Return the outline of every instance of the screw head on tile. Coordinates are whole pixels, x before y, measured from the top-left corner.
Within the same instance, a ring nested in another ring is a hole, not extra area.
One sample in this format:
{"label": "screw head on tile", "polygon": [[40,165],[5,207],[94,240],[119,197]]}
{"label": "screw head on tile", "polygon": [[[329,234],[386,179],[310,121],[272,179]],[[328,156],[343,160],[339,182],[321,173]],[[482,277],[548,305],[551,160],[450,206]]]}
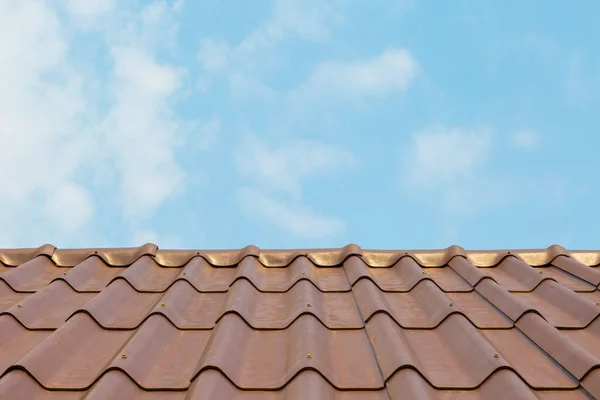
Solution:
{"label": "screw head on tile", "polygon": [[499,354],[498,353],[494,353],[494,358],[499,358]]}
{"label": "screw head on tile", "polygon": [[67,274],[67,272],[64,272],[63,275],[66,276]]}
{"label": "screw head on tile", "polygon": [[542,272],[540,269],[539,274],[543,274],[543,270]]}
{"label": "screw head on tile", "polygon": [[307,303],[307,307],[310,307],[308,308],[312,307],[310,303]]}
{"label": "screw head on tile", "polygon": [[161,307],[165,307],[166,306],[165,303],[161,303]]}
{"label": "screw head on tile", "polygon": [[127,359],[127,355],[125,354],[124,354],[120,357],[123,359]]}
{"label": "screw head on tile", "polygon": [[96,250],[95,249],[94,254],[98,254],[98,251]]}
{"label": "screw head on tile", "polygon": [[510,256],[511,252],[512,251],[507,251],[507,255],[508,253]]}
{"label": "screw head on tile", "polygon": [[600,302],[596,302],[596,306],[600,306]]}
{"label": "screw head on tile", "polygon": [[302,272],[302,275],[306,275],[306,272]]}
{"label": "screw head on tile", "polygon": [[199,257],[200,253],[201,252],[196,252],[196,256],[197,254]]}
{"label": "screw head on tile", "polygon": [[186,272],[183,272],[183,276],[186,276]]}
{"label": "screw head on tile", "polygon": [[424,270],[422,270],[422,274],[426,274],[428,273]]}
{"label": "screw head on tile", "polygon": [[453,307],[454,305],[451,301],[449,304],[450,307]]}
{"label": "screw head on tile", "polygon": [[22,307],[21,304],[17,304],[17,308],[21,308]]}
{"label": "screw head on tile", "polygon": [[408,252],[404,252],[404,255],[408,255],[409,253]]}
{"label": "screw head on tile", "polygon": [[308,353],[306,356],[306,358],[311,359],[312,359],[312,354]]}

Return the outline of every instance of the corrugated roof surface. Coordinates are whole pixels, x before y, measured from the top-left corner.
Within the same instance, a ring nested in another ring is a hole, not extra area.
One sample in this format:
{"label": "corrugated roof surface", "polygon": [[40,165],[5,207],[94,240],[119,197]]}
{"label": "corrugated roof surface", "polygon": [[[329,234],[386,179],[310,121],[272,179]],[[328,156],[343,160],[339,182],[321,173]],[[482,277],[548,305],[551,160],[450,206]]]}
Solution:
{"label": "corrugated roof surface", "polygon": [[558,245],[541,250],[468,252],[457,246],[437,251],[370,251],[351,244],[341,249],[266,251],[253,246],[231,251],[160,250],[151,243],[138,248],[65,250],[46,245],[36,249],[0,249],[0,398],[15,399],[53,398],[62,399],[371,399],[573,399],[600,398],[600,251],[568,251]]}

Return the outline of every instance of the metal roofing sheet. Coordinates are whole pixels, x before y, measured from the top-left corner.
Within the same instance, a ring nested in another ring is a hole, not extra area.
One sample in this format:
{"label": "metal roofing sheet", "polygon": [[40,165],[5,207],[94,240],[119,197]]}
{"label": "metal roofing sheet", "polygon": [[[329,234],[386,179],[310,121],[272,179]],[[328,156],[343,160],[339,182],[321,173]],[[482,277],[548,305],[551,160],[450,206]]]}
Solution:
{"label": "metal roofing sheet", "polygon": [[239,250],[159,250],[155,244],[133,248],[99,249],[57,249],[49,244],[36,249],[0,249],[0,398],[159,399],[447,399],[571,399],[600,398],[600,251],[569,251],[557,245],[542,250],[468,251],[456,246],[441,250],[399,251],[364,250],[353,244],[340,249],[262,250],[253,245]]}

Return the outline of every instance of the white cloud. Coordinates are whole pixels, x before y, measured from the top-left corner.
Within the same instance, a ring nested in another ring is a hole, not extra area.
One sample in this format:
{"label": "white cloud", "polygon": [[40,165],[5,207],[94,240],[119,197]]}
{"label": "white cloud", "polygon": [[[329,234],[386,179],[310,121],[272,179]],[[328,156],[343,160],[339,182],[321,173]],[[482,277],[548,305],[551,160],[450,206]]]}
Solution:
{"label": "white cloud", "polygon": [[237,199],[239,203],[248,214],[259,220],[265,220],[287,233],[294,236],[309,239],[322,239],[337,235],[343,232],[346,227],[344,222],[337,218],[323,216],[306,207],[292,207],[286,204],[266,195],[255,189],[249,188],[243,188],[238,193]]}
{"label": "white cloud", "polygon": [[106,141],[116,159],[117,168],[121,174],[121,193],[125,212],[129,215],[139,217],[150,217],[154,211],[165,199],[178,192],[186,175],[176,161],[175,150],[180,124],[172,114],[168,101],[169,97],[180,85],[180,71],[168,65],[161,65],[141,50],[133,48],[115,48],[113,52],[115,67],[114,72],[113,93],[116,99],[114,105],[103,126]]}
{"label": "white cloud", "polygon": [[[88,224],[95,216],[94,192],[114,189],[109,185],[115,183],[121,187],[122,213],[147,219],[167,199],[182,189],[184,176],[175,156],[175,147],[180,142],[179,133],[184,123],[173,114],[172,96],[181,89],[183,70],[156,60],[152,38],[167,36],[177,28],[172,19],[172,10],[156,2],[138,10],[115,10],[110,1],[87,1],[62,3],[73,18],[103,16],[105,23],[85,35],[96,35],[107,47],[90,49],[94,62],[102,63],[105,56],[115,64],[109,81],[101,69],[84,68],[90,60],[78,58],[71,41],[85,29],[74,21],[62,20],[60,11],[52,7],[53,2],[8,0],[0,2],[0,54],[4,55],[0,68],[0,141],[0,181],[4,187],[0,199],[0,226],[11,233],[1,236],[2,243],[30,246],[48,241],[80,245],[96,238],[82,236]],[[103,176],[112,178],[104,181],[92,179]]]}
{"label": "white cloud", "polygon": [[520,130],[513,135],[512,140],[515,147],[526,150],[532,150],[538,147],[540,139],[539,140],[539,135],[535,132],[527,130]]}
{"label": "white cloud", "polygon": [[479,167],[485,164],[490,154],[491,144],[491,133],[486,129],[481,128],[475,129],[454,129],[439,128],[431,130],[418,132],[412,135],[412,145],[405,155],[407,159],[405,165],[409,172],[412,182],[420,186],[434,187],[440,184],[456,183],[456,181],[473,177]]}
{"label": "white cloud", "polygon": [[235,151],[235,160],[238,171],[241,175],[255,181],[264,188],[279,190],[296,198],[301,195],[301,184],[303,179],[322,177],[354,167],[356,163],[355,156],[346,150],[314,141],[302,140],[294,140],[281,144],[275,148],[270,148],[254,135],[248,134]]}
{"label": "white cloud", "polygon": [[218,71],[224,69],[228,66],[231,48],[227,41],[221,39],[207,38],[202,41],[200,47],[197,57],[200,62],[202,67],[207,71]]}
{"label": "white cloud", "polygon": [[[0,180],[3,190],[0,200],[0,225],[6,233],[2,239],[14,244],[26,242],[31,246],[37,241],[60,240],[91,218],[93,211],[93,204],[87,191],[77,184],[77,175],[86,169],[86,160],[92,158],[93,142],[81,125],[89,118],[84,114],[87,108],[82,77],[69,63],[66,35],[56,13],[44,2],[24,2],[16,0],[0,2],[0,54],[4,55],[0,68],[0,145],[2,152],[0,159]],[[47,236],[49,231],[54,232],[52,239]],[[73,195],[73,199],[67,199],[66,195]]]}
{"label": "white cloud", "polygon": [[288,39],[299,38],[303,40],[318,41],[327,41],[330,35],[330,26],[341,22],[343,18],[332,6],[320,0],[275,0],[271,17],[267,22],[251,32],[237,45],[233,45],[223,39],[211,38],[204,39],[201,43],[197,57],[204,70],[211,72],[227,70],[230,63],[236,67],[228,72],[232,75],[259,75],[268,73],[268,65],[278,58],[275,46]]}
{"label": "white cloud", "polygon": [[347,62],[325,62],[317,66],[313,73],[304,85],[292,93],[292,97],[306,100],[306,97],[313,97],[332,96],[345,99],[354,99],[369,95],[385,95],[393,92],[405,90],[418,74],[418,64],[407,50],[390,48],[385,50],[378,56],[370,59]]}
{"label": "white cloud", "polygon": [[84,187],[71,183],[54,188],[46,199],[45,210],[51,222],[67,234],[74,234],[86,225],[90,221],[94,211],[93,199],[89,193]]}
{"label": "white cloud", "polygon": [[67,0],[67,10],[75,16],[87,18],[92,18],[104,15],[108,13],[113,10],[114,4],[114,0]]}

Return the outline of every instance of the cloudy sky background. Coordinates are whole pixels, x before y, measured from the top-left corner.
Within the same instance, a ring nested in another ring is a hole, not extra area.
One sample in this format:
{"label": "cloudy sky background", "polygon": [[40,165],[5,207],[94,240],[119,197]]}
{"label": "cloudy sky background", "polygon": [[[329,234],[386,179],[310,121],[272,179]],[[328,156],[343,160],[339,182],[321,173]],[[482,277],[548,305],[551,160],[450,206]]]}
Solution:
{"label": "cloudy sky background", "polygon": [[600,3],[592,0],[566,4],[530,1],[268,0],[140,0],[0,1],[0,247],[35,247],[48,242],[60,247],[139,245],[150,240],[163,248],[233,248],[254,244],[263,248],[336,247],[352,242],[367,248],[438,248],[457,243],[466,248],[532,248],[558,243],[571,249],[599,248],[600,51],[598,46]]}

